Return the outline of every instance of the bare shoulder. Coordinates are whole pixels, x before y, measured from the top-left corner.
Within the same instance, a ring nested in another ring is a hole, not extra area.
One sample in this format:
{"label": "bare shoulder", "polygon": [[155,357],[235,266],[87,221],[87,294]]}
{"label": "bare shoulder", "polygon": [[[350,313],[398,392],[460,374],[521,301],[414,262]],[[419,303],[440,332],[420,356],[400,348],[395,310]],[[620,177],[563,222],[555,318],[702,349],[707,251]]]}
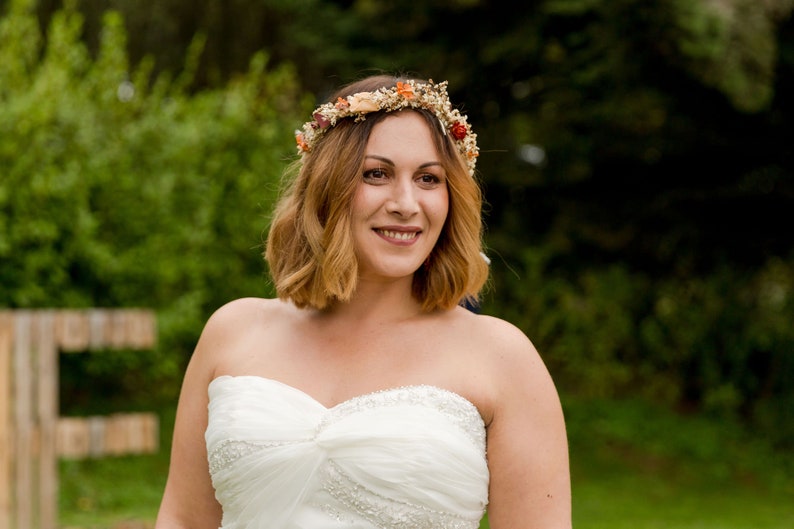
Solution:
{"label": "bare shoulder", "polygon": [[472,314],[474,323],[471,324],[476,326],[478,333],[482,335],[483,339],[489,342],[495,341],[502,347],[507,347],[512,350],[514,349],[525,350],[528,348],[534,351],[534,347],[525,333],[513,324],[505,320],[493,316],[478,314]]}
{"label": "bare shoulder", "polygon": [[293,309],[291,305],[280,300],[248,297],[237,299],[229,302],[217,309],[206,322],[193,355],[192,361],[203,365],[205,370],[211,374],[216,372],[219,364],[233,359],[238,352],[260,336],[267,333],[269,327],[276,325]]}
{"label": "bare shoulder", "polygon": [[454,324],[455,341],[465,352],[469,368],[468,379],[476,382],[472,387],[474,396],[486,422],[490,424],[492,420],[521,409],[529,403],[535,403],[535,412],[549,406],[556,409],[558,396],[556,388],[541,355],[527,335],[515,325],[498,317],[456,311],[453,318]]}
{"label": "bare shoulder", "polygon": [[263,327],[274,325],[288,317],[297,310],[290,303],[275,299],[269,299],[249,297],[237,299],[229,302],[217,309],[209,318],[202,333],[202,339],[220,338],[231,339],[243,337],[247,333],[261,331]]}
{"label": "bare shoulder", "polygon": [[207,323],[205,330],[217,330],[238,325],[244,325],[252,319],[259,320],[264,316],[273,316],[277,315],[285,310],[285,303],[275,299],[268,299],[262,298],[248,297],[234,300],[227,303],[219,308],[212,314]]}
{"label": "bare shoulder", "polygon": [[523,331],[508,321],[492,316],[468,313],[459,316],[462,320],[462,325],[466,330],[466,339],[476,350],[481,362],[487,366],[489,371],[500,378],[516,376],[524,376],[533,371],[539,370],[545,373],[545,367],[539,353],[530,339]]}

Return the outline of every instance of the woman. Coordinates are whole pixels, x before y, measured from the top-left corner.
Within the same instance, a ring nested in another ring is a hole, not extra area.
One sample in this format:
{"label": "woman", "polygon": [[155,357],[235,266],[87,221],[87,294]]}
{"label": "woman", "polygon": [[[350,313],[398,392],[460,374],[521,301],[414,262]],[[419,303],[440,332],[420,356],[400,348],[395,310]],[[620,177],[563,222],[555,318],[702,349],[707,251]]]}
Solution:
{"label": "woman", "polygon": [[157,523],[157,529],[324,528],[477,528],[487,506],[491,529],[571,527],[567,442],[560,403],[552,381],[533,345],[517,328],[501,320],[464,310],[460,303],[475,300],[489,273],[481,252],[481,194],[473,173],[477,155],[476,134],[447,98],[446,83],[376,76],[351,84],[318,109],[297,136],[301,158],[294,178],[276,208],[265,252],[279,299],[237,299],[218,310],[208,321],[187,370],[178,407],[170,471]]}

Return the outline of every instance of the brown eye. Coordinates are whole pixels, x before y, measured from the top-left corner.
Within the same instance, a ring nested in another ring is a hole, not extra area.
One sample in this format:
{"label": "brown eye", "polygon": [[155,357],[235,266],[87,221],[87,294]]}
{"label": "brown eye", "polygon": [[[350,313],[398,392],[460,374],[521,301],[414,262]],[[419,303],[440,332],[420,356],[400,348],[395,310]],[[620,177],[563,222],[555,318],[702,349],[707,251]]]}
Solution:
{"label": "brown eye", "polygon": [[420,185],[430,188],[435,187],[442,183],[443,183],[443,179],[439,176],[435,174],[431,173],[423,173],[417,177],[417,180]]}
{"label": "brown eye", "polygon": [[388,176],[387,172],[381,168],[377,168],[373,169],[365,170],[364,175],[364,180],[369,181],[380,181],[385,180]]}

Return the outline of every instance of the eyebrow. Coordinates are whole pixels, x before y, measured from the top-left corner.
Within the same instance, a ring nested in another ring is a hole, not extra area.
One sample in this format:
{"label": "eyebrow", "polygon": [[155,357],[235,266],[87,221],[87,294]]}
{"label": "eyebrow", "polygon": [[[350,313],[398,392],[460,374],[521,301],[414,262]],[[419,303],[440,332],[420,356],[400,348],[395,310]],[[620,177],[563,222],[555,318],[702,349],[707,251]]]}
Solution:
{"label": "eyebrow", "polygon": [[[365,155],[365,158],[374,159],[382,162],[390,166],[394,167],[395,163],[391,160],[389,158],[377,155]],[[432,161],[421,164],[418,168],[420,169],[432,166],[442,166],[442,163],[438,161]]]}

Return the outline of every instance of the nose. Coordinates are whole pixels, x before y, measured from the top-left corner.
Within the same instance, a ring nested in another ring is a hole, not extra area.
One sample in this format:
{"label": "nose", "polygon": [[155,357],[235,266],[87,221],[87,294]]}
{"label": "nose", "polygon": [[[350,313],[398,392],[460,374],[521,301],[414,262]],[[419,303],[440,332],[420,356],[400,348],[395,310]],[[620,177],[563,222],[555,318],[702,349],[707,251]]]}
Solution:
{"label": "nose", "polygon": [[391,186],[391,193],[386,205],[386,209],[390,213],[398,215],[404,218],[408,218],[419,212],[419,203],[416,194],[416,190],[411,179],[396,179]]}

